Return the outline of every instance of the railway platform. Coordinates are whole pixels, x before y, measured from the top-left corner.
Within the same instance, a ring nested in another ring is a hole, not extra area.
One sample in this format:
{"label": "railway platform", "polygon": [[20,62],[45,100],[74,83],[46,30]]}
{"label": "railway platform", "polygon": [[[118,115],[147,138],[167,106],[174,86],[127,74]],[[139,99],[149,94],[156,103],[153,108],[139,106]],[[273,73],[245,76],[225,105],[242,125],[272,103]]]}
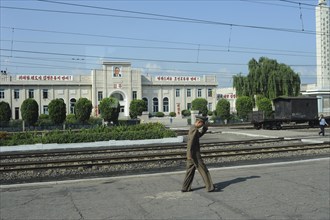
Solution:
{"label": "railway platform", "polygon": [[200,175],[196,173],[193,185],[193,191],[185,193],[180,191],[185,171],[167,173],[106,178],[69,181],[0,186],[0,211],[2,220],[57,219],[163,219],[272,219],[306,219],[321,220],[330,218],[329,204],[330,198],[329,174],[330,158],[322,158],[309,160],[244,166],[226,167],[210,169],[213,181],[216,186],[216,191],[209,193],[205,191],[203,182]]}

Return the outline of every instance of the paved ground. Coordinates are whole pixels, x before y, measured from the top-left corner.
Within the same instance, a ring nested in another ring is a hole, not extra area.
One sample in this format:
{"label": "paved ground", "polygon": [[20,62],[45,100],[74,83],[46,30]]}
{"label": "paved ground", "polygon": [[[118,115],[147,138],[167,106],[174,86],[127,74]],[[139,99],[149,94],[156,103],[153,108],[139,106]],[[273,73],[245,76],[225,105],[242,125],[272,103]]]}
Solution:
{"label": "paved ground", "polygon": [[0,209],[1,219],[5,220],[20,219],[134,219],[274,219],[302,219],[311,220],[322,219],[326,220],[330,219],[329,203],[330,195],[329,178],[329,158],[315,160],[274,164],[212,169],[211,174],[214,182],[219,190],[211,193],[205,191],[203,182],[199,174],[196,174],[192,192],[184,193],[180,192],[184,172],[169,173],[165,174],[110,178],[76,182],[49,183],[6,186],[1,186]]}
{"label": "paved ground", "polygon": [[[184,171],[164,174],[106,178],[102,179],[47,183],[0,186],[0,220],[31,219],[51,220],[56,219],[185,219],[271,219],[277,220],[288,219],[308,220],[313,219],[330,219],[330,178],[329,174],[330,166],[330,158],[305,161],[232,167],[211,169],[211,174],[214,182],[219,191],[211,193],[205,192],[203,181],[197,172],[193,184],[194,191],[186,193],[180,192]],[[312,142],[319,142],[330,141],[329,129],[326,130],[326,136],[317,136],[318,129],[290,130],[266,130],[215,128],[210,127],[210,132],[201,139],[202,142],[217,141],[243,140],[267,137],[300,138],[305,141]],[[189,129],[183,120],[179,122],[173,121],[172,128]]]}

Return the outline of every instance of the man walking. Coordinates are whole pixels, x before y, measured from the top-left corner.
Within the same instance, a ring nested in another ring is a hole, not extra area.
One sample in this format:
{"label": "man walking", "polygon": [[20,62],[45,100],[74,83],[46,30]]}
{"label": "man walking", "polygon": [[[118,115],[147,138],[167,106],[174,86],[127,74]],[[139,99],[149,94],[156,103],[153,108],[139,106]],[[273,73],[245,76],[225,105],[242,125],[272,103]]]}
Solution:
{"label": "man walking", "polygon": [[[188,134],[187,151],[186,174],[181,191],[186,192],[191,191],[191,184],[192,184],[196,168],[201,175],[206,186],[206,190],[209,192],[215,191],[215,189],[209,172],[201,157],[200,149],[200,145],[199,138],[203,136],[206,132],[208,130],[208,126],[206,125],[207,117],[196,116],[196,120],[195,124],[191,126]],[[198,130],[203,127],[201,132]]]}
{"label": "man walking", "polygon": [[321,131],[320,129],[319,135],[321,135],[321,133],[324,137],[325,133],[325,126],[328,125],[323,115],[321,113],[320,117],[319,121],[321,121],[319,123],[320,127]]}

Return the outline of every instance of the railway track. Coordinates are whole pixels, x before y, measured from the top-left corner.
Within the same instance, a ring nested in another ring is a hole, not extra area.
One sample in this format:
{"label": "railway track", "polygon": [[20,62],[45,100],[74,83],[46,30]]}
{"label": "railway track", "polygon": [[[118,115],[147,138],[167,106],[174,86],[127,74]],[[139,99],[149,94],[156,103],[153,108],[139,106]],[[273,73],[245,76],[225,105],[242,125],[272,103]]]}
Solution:
{"label": "railway track", "polygon": [[[59,180],[65,178],[71,178],[118,174],[139,172],[145,172],[148,170],[160,170],[170,168],[183,168],[185,164],[186,154],[185,144],[176,144],[178,145],[152,146],[120,147],[109,149],[85,149],[66,151],[33,152],[21,153],[0,153],[0,183],[9,183],[30,182],[44,180]],[[275,138],[271,139],[260,139],[244,141],[206,143],[201,145],[201,153],[206,163],[218,164],[220,165],[227,161],[244,160],[248,158],[260,159],[279,155],[308,154],[315,154],[315,152],[322,152],[321,154],[329,155],[330,151],[329,143],[303,143],[298,139],[285,140],[282,138]]]}
{"label": "railway track", "polygon": [[[96,155],[112,153],[123,153],[132,152],[136,153],[140,152],[142,153],[150,151],[157,151],[176,150],[185,149],[187,143],[180,143],[182,144],[168,145],[161,145],[163,146],[155,145],[142,146],[124,147],[104,147],[92,149],[91,148],[83,149],[59,150],[40,151],[20,152],[12,152],[0,153],[0,162],[2,163],[7,160],[22,159],[29,159],[36,158],[40,159],[50,157],[57,157],[85,155]],[[208,147],[224,147],[236,145],[251,145],[272,143],[281,141],[285,141],[284,140],[284,138],[260,138],[262,139],[245,140],[241,141],[221,142],[217,142],[211,143],[201,144],[201,148],[204,149]],[[292,139],[288,140],[285,140],[287,142],[291,142],[300,141],[300,139]]]}
{"label": "railway track", "polygon": [[[90,158],[62,159],[46,160],[42,161],[38,160],[34,161],[10,162],[1,163],[0,174],[1,172],[16,171],[20,171],[50,169],[63,169],[79,167],[103,166],[123,164],[146,163],[164,161],[168,161],[185,160],[186,151],[180,150],[182,151],[168,152],[169,151],[158,153],[149,153],[133,155],[129,156],[125,155],[121,156],[99,156]],[[215,158],[235,156],[241,156],[263,154],[270,154],[294,151],[301,151],[325,149],[330,148],[328,143],[326,144],[313,144],[291,145],[268,147],[239,148],[235,149],[213,149],[203,150],[202,153],[203,158]]]}

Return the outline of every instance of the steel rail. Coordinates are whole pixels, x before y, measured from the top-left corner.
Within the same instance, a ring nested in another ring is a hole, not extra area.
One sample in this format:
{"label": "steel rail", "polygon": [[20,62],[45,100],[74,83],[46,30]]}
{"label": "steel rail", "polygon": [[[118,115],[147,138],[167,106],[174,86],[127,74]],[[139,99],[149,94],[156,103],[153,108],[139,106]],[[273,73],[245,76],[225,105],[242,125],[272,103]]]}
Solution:
{"label": "steel rail", "polygon": [[[75,155],[103,154],[105,153],[120,152],[124,153],[125,152],[129,152],[148,151],[146,150],[155,151],[179,149],[185,148],[186,143],[180,143],[182,144],[168,145],[156,145],[125,147],[112,147],[107,149],[103,149],[106,147],[99,147],[95,149],[83,149],[83,148],[67,150],[51,150],[44,152],[45,151],[39,152],[16,152],[0,153],[0,160],[8,159],[23,158],[44,157],[48,157],[50,156],[55,157]],[[208,147],[212,145],[215,146],[223,146],[243,144],[247,144],[254,143],[252,144],[263,143],[269,143],[281,141],[297,141],[301,139],[292,139],[284,140],[284,138],[268,138],[266,139],[261,139],[247,140],[224,142],[213,142],[205,143],[201,144],[201,147]]]}
{"label": "steel rail", "polygon": [[[27,163],[22,162],[20,163],[7,163],[1,164],[0,172],[25,171],[31,170],[52,169],[63,169],[79,167],[84,167],[103,166],[119,164],[144,163],[152,162],[183,160],[185,159],[185,152],[169,152],[161,154],[157,153],[158,154],[137,155],[125,156],[100,157],[96,158],[82,158],[66,160],[48,161],[38,161]],[[297,151],[302,151],[322,149],[330,149],[329,143],[320,144],[312,143],[314,144],[291,145],[283,146],[263,147],[232,149],[224,149],[206,150],[201,152],[204,158],[212,158],[234,156],[240,156],[264,154]]]}

